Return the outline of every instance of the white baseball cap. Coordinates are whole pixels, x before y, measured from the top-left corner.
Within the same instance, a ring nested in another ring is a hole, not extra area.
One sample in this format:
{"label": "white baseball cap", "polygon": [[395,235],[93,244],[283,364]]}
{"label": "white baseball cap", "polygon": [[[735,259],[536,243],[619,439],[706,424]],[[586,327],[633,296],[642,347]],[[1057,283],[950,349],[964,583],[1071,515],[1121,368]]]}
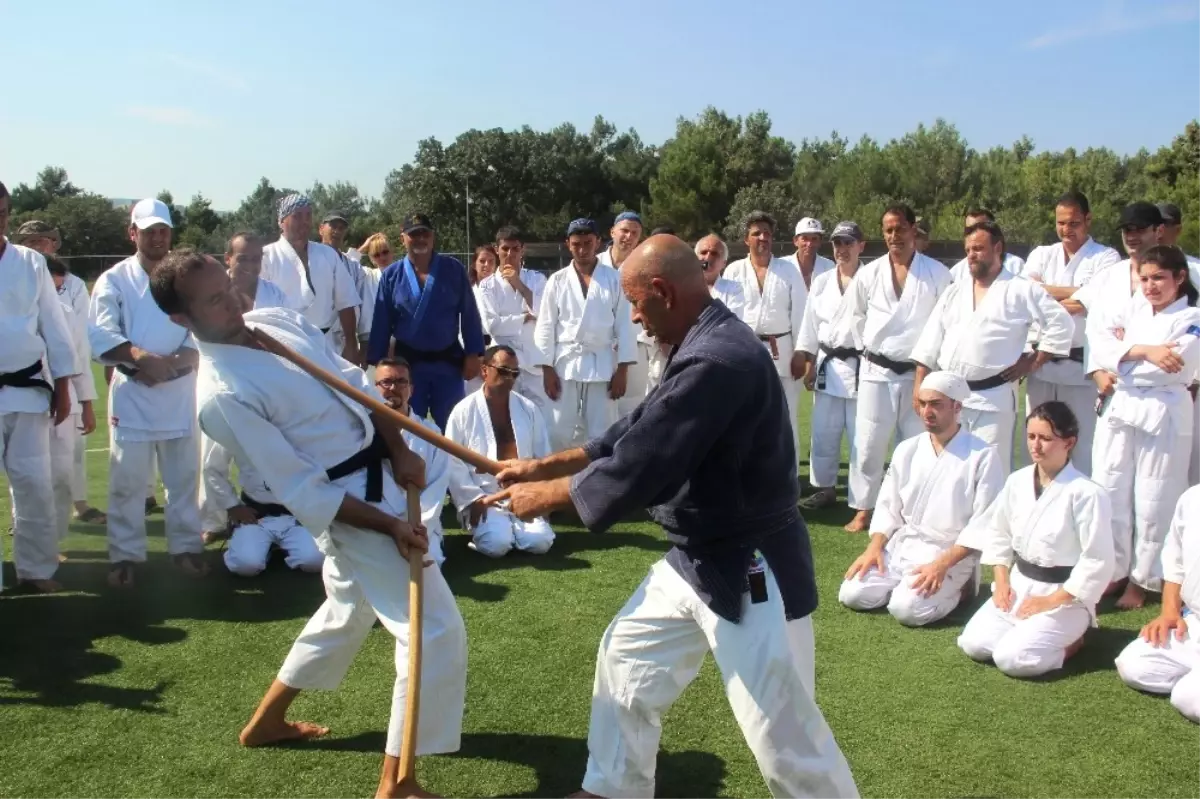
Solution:
{"label": "white baseball cap", "polygon": [[164,224],[172,228],[171,214],[166,204],[157,199],[149,198],[140,201],[134,205],[131,215],[131,223],[139,229],[143,230],[155,224]]}
{"label": "white baseball cap", "polygon": [[798,221],[795,230],[795,236],[806,234],[813,234],[824,235],[823,226],[819,220],[809,217],[805,217]]}

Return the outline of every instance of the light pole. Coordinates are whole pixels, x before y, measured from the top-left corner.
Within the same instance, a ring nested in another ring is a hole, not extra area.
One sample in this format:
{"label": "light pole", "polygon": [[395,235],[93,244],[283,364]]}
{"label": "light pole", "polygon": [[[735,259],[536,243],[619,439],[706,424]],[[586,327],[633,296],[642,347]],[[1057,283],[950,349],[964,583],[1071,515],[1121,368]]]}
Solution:
{"label": "light pole", "polygon": [[[444,171],[452,175],[456,175],[461,174],[464,181],[465,233],[465,242],[466,256],[469,260],[471,256],[471,249],[470,238],[471,234],[470,215],[470,205],[472,201],[470,194],[469,183],[469,174],[465,171],[460,171],[452,167],[440,168],[436,166],[432,166],[428,169],[435,173],[439,171]],[[496,171],[494,166],[490,164],[486,164],[486,171],[493,173]]]}

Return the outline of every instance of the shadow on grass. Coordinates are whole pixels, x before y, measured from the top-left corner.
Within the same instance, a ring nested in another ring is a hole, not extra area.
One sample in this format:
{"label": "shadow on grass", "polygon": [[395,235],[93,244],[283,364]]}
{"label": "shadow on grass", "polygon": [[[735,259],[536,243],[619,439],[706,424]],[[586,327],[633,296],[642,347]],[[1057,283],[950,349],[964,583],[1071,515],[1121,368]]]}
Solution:
{"label": "shadow on grass", "polygon": [[[533,770],[538,781],[532,791],[503,795],[515,797],[561,797],[578,790],[586,767],[588,754],[586,740],[559,736],[518,733],[474,733],[463,735],[461,751],[445,757],[456,759],[479,760],[518,764]],[[697,751],[658,753],[655,797],[699,797],[716,796],[721,791],[727,770],[724,760],[714,755]],[[381,732],[371,732],[341,739],[325,738],[287,746],[308,749],[378,753],[383,751],[386,735]]]}

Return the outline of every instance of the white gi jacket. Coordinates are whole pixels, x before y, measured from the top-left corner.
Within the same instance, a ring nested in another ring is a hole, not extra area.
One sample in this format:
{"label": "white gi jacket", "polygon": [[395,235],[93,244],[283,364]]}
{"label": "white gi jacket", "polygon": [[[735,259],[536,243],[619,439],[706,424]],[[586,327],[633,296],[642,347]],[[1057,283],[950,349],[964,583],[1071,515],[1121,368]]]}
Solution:
{"label": "white gi jacket", "polygon": [[582,382],[607,382],[611,379],[618,364],[637,362],[636,337],[629,303],[620,287],[618,271],[604,264],[597,264],[591,278],[590,288],[585,296],[574,264],[552,274],[547,281],[535,324],[536,366],[553,366],[560,379]]}
{"label": "white gi jacket", "polygon": [[[525,302],[521,294],[496,272],[484,279],[479,285],[478,305],[482,322],[495,344],[501,344],[511,347],[517,354],[519,367],[523,370],[540,375],[539,358],[535,336],[536,320],[546,288],[547,278],[539,272],[521,267],[519,275],[521,281],[531,292],[533,301],[531,305]],[[526,321],[525,314],[534,315],[534,320]]]}
{"label": "white gi jacket", "polygon": [[[455,406],[447,421],[446,437],[495,461],[497,457],[497,444],[485,394],[480,390],[468,395]],[[520,458],[545,458],[551,452],[547,425],[543,414],[532,402],[515,392],[510,393],[509,408],[517,452]],[[500,488],[492,475],[479,473],[472,467],[455,458],[450,461],[449,495],[460,513],[479,498],[499,492]]]}
{"label": "white gi jacket", "polygon": [[739,317],[760,337],[774,337],[774,351],[777,373],[783,377],[791,378],[791,356],[796,352],[808,291],[794,261],[772,257],[760,291],[755,269],[749,258],[741,259],[728,265],[722,277],[740,285],[744,300],[743,310]]}
{"label": "white gi jacket", "polygon": [[1200,614],[1200,486],[1194,486],[1184,493],[1177,504],[1162,550],[1163,580],[1181,585],[1181,598],[1184,605],[1194,614]]}
{"label": "white gi jacket", "polygon": [[[1069,314],[1042,286],[1002,270],[976,308],[973,279],[954,282],[942,293],[911,354],[912,359],[934,370],[947,370],[972,381],[993,377],[1016,363],[1024,351],[1031,329],[1036,326],[1040,331],[1039,350],[1062,357],[1069,355],[1074,325]],[[987,390],[973,390],[963,407],[994,412],[1012,409],[1016,383],[1007,383]]]}
{"label": "white gi jacket", "polygon": [[[5,239],[4,251],[0,261],[0,374],[19,372],[41,361],[42,369],[39,377],[51,385],[57,378],[78,376],[82,371],[72,339],[71,328],[42,254]],[[50,408],[50,394],[44,389],[8,386],[0,389],[0,413],[46,413]]]}
{"label": "white gi jacket", "polygon": [[[860,365],[858,359],[845,360],[838,358],[831,358],[822,351],[821,345],[835,350],[841,348],[858,349],[851,327],[844,318],[848,311],[837,268],[814,277],[805,309],[797,348],[814,357],[817,372],[824,368],[825,384],[820,390],[833,396],[852,399],[857,396],[857,376]],[[847,285],[846,291],[851,291],[855,277]]]}
{"label": "white gi jacket", "polygon": [[340,331],[339,311],[360,306],[361,301],[352,276],[340,253],[331,247],[315,241],[307,242],[308,262],[308,274],[307,279],[303,262],[287,240],[282,238],[264,248],[261,277],[277,285],[288,299],[288,307],[303,314],[308,321],[323,331]]}
{"label": "white gi jacket", "polygon": [[972,521],[959,539],[960,544],[982,551],[981,564],[994,566],[1014,566],[1014,554],[1037,567],[1074,567],[1062,587],[1092,611],[1112,578],[1115,567],[1110,505],[1105,492],[1068,462],[1038,498],[1035,494],[1036,465],[1024,467],[1008,477],[1000,494],[984,515]]}
{"label": "white gi jacket", "polygon": [[[886,254],[860,268],[850,291],[845,296],[849,311],[845,318],[857,337],[858,348],[879,354],[898,362],[910,361],[914,347],[941,294],[951,283],[949,270],[939,262],[920,253],[915,253],[901,295],[897,297],[891,271],[890,256]],[[864,356],[860,376],[861,381],[888,382],[897,376],[890,369],[867,361]]]}
{"label": "white gi jacket", "polygon": [[[188,330],[171,321],[150,295],[148,274],[135,255],[113,266],[99,277],[94,286],[90,304],[89,340],[94,360],[105,365],[118,365],[103,357],[105,353],[127,342],[135,347],[160,356],[170,356],[182,347],[196,348]],[[167,382],[149,386],[137,382],[119,371],[114,371],[109,392],[109,417],[113,436],[119,441],[140,442],[183,438],[193,435],[196,419],[196,371]]]}

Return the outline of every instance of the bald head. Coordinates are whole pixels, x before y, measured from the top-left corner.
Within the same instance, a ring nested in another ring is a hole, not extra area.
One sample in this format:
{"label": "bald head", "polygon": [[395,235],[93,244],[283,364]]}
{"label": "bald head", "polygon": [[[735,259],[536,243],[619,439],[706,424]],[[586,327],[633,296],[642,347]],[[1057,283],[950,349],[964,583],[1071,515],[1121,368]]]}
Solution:
{"label": "bald head", "polygon": [[691,247],[674,235],[660,234],[651,237],[637,247],[620,268],[622,288],[630,302],[632,320],[661,341],[668,344],[679,344],[711,299],[700,261]]}

